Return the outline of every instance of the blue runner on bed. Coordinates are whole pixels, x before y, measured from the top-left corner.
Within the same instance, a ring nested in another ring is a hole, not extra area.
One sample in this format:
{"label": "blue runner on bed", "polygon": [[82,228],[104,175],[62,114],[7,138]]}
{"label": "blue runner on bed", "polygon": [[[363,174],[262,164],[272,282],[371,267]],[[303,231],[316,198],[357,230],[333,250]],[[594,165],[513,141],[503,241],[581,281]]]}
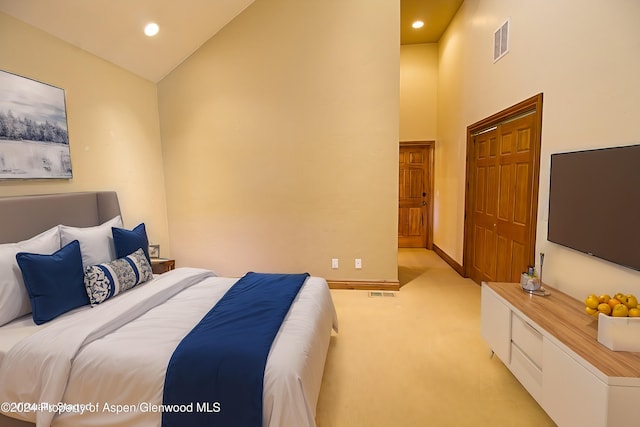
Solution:
{"label": "blue runner on bed", "polygon": [[249,272],[233,285],[219,301],[181,342],[173,353],[167,369],[164,385],[162,427],[247,426],[261,427],[263,415],[263,383],[266,361],[273,341],[293,301],[309,274],[266,274]]}

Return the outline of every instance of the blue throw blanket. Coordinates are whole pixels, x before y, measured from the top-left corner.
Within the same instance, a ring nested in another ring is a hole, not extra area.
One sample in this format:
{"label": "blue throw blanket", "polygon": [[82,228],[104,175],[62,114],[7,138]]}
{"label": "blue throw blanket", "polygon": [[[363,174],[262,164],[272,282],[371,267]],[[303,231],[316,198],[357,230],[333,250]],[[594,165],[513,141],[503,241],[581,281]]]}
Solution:
{"label": "blue throw blanket", "polygon": [[293,301],[309,274],[270,274],[248,273],[229,289],[219,301],[181,342],[174,352],[168,366],[164,385],[162,427],[198,427],[213,426],[236,427],[262,426],[263,408],[263,383],[266,361],[273,341]]}

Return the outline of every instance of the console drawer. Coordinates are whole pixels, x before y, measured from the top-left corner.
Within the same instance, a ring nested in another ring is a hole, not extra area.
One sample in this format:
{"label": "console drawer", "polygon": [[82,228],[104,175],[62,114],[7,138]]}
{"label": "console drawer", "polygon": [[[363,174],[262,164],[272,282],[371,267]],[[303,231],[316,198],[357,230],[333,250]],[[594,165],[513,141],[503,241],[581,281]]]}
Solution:
{"label": "console drawer", "polygon": [[530,360],[540,369],[542,369],[542,354],[543,344],[542,335],[525,321],[512,311],[512,341],[522,352]]}
{"label": "console drawer", "polygon": [[514,375],[534,398],[540,403],[540,399],[542,394],[542,376],[543,374],[539,367],[534,364],[531,359],[524,354],[515,344],[512,344],[511,355],[511,364],[508,366]]}

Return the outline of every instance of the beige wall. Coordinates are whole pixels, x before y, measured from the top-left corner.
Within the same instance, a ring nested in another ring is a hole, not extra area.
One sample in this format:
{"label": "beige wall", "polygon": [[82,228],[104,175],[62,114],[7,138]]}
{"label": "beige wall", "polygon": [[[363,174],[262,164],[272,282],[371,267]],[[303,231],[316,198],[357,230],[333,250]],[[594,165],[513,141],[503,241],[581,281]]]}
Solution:
{"label": "beige wall", "polygon": [[[331,279],[397,280],[397,176],[399,121],[399,3],[393,2],[346,1],[304,2],[296,0],[258,0],[159,84],[159,99],[172,253],[179,264],[208,267],[224,275],[240,275],[247,271],[305,271]],[[331,258],[340,258],[340,269],[331,270]],[[354,258],[363,258],[363,270],[354,269]]]}
{"label": "beige wall", "polygon": [[156,86],[149,82],[0,12],[0,69],[56,86],[65,90],[73,179],[69,180],[0,180],[0,196],[100,190],[117,190],[126,227],[133,227],[144,220],[151,240],[160,244],[162,252],[169,251],[168,228],[163,183],[164,179],[157,108]]}
{"label": "beige wall", "polygon": [[436,139],[438,70],[438,44],[427,44],[405,45],[401,46],[400,57],[400,141],[431,141]]}
{"label": "beige wall", "polygon": [[[467,0],[439,44],[437,60],[433,58],[434,44],[398,49],[398,5],[357,2],[320,2],[311,5],[291,0],[259,0],[160,84],[157,103],[155,85],[0,13],[0,68],[66,89],[74,180],[1,181],[0,195],[111,189],[118,191],[128,227],[145,220],[152,240],[162,244],[163,254],[175,256],[181,265],[199,265],[216,269],[222,274],[240,274],[248,269],[305,271],[335,279],[396,280],[397,140],[436,139],[434,242],[457,261],[462,263],[466,126],[539,92],[544,92],[541,175],[537,250],[546,252],[545,280],[581,299],[586,291],[640,291],[640,274],[546,242],[550,153],[639,143],[637,70],[640,33],[633,18],[640,15],[640,4],[618,0],[614,2],[516,2],[505,0]],[[511,51],[495,65],[491,59],[492,33],[507,17],[511,18]],[[171,221],[172,251],[169,247],[166,204]],[[332,257],[341,258],[340,270],[329,269]],[[352,268],[355,257],[363,258],[363,270]],[[615,29],[594,37],[594,27]],[[410,67],[423,70],[426,79],[420,80]],[[162,185],[166,174],[167,203]],[[157,107],[163,120],[160,130]]]}
{"label": "beige wall", "polygon": [[[556,152],[640,143],[638,71],[640,67],[640,27],[636,24],[640,11],[640,2],[622,0],[587,2],[579,0],[528,2],[505,0],[466,0],[439,46],[438,146],[436,153],[436,218],[435,243],[456,260],[462,262],[464,196],[465,132],[468,125],[540,92],[544,92],[541,170],[537,238],[537,251],[545,252],[544,279],[549,283],[581,299],[591,292],[618,291],[640,293],[640,273],[598,260],[546,241],[550,155]],[[492,57],[492,34],[507,17],[511,19],[510,52],[494,65]]]}

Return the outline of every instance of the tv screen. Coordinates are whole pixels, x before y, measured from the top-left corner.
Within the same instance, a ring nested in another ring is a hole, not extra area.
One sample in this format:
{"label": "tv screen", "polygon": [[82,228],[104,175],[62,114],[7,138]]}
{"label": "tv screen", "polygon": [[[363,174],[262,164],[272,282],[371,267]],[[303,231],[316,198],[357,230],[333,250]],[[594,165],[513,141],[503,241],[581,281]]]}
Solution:
{"label": "tv screen", "polygon": [[640,270],[640,145],[555,154],[551,155],[551,165],[548,228],[548,240],[588,254],[636,270]]}

